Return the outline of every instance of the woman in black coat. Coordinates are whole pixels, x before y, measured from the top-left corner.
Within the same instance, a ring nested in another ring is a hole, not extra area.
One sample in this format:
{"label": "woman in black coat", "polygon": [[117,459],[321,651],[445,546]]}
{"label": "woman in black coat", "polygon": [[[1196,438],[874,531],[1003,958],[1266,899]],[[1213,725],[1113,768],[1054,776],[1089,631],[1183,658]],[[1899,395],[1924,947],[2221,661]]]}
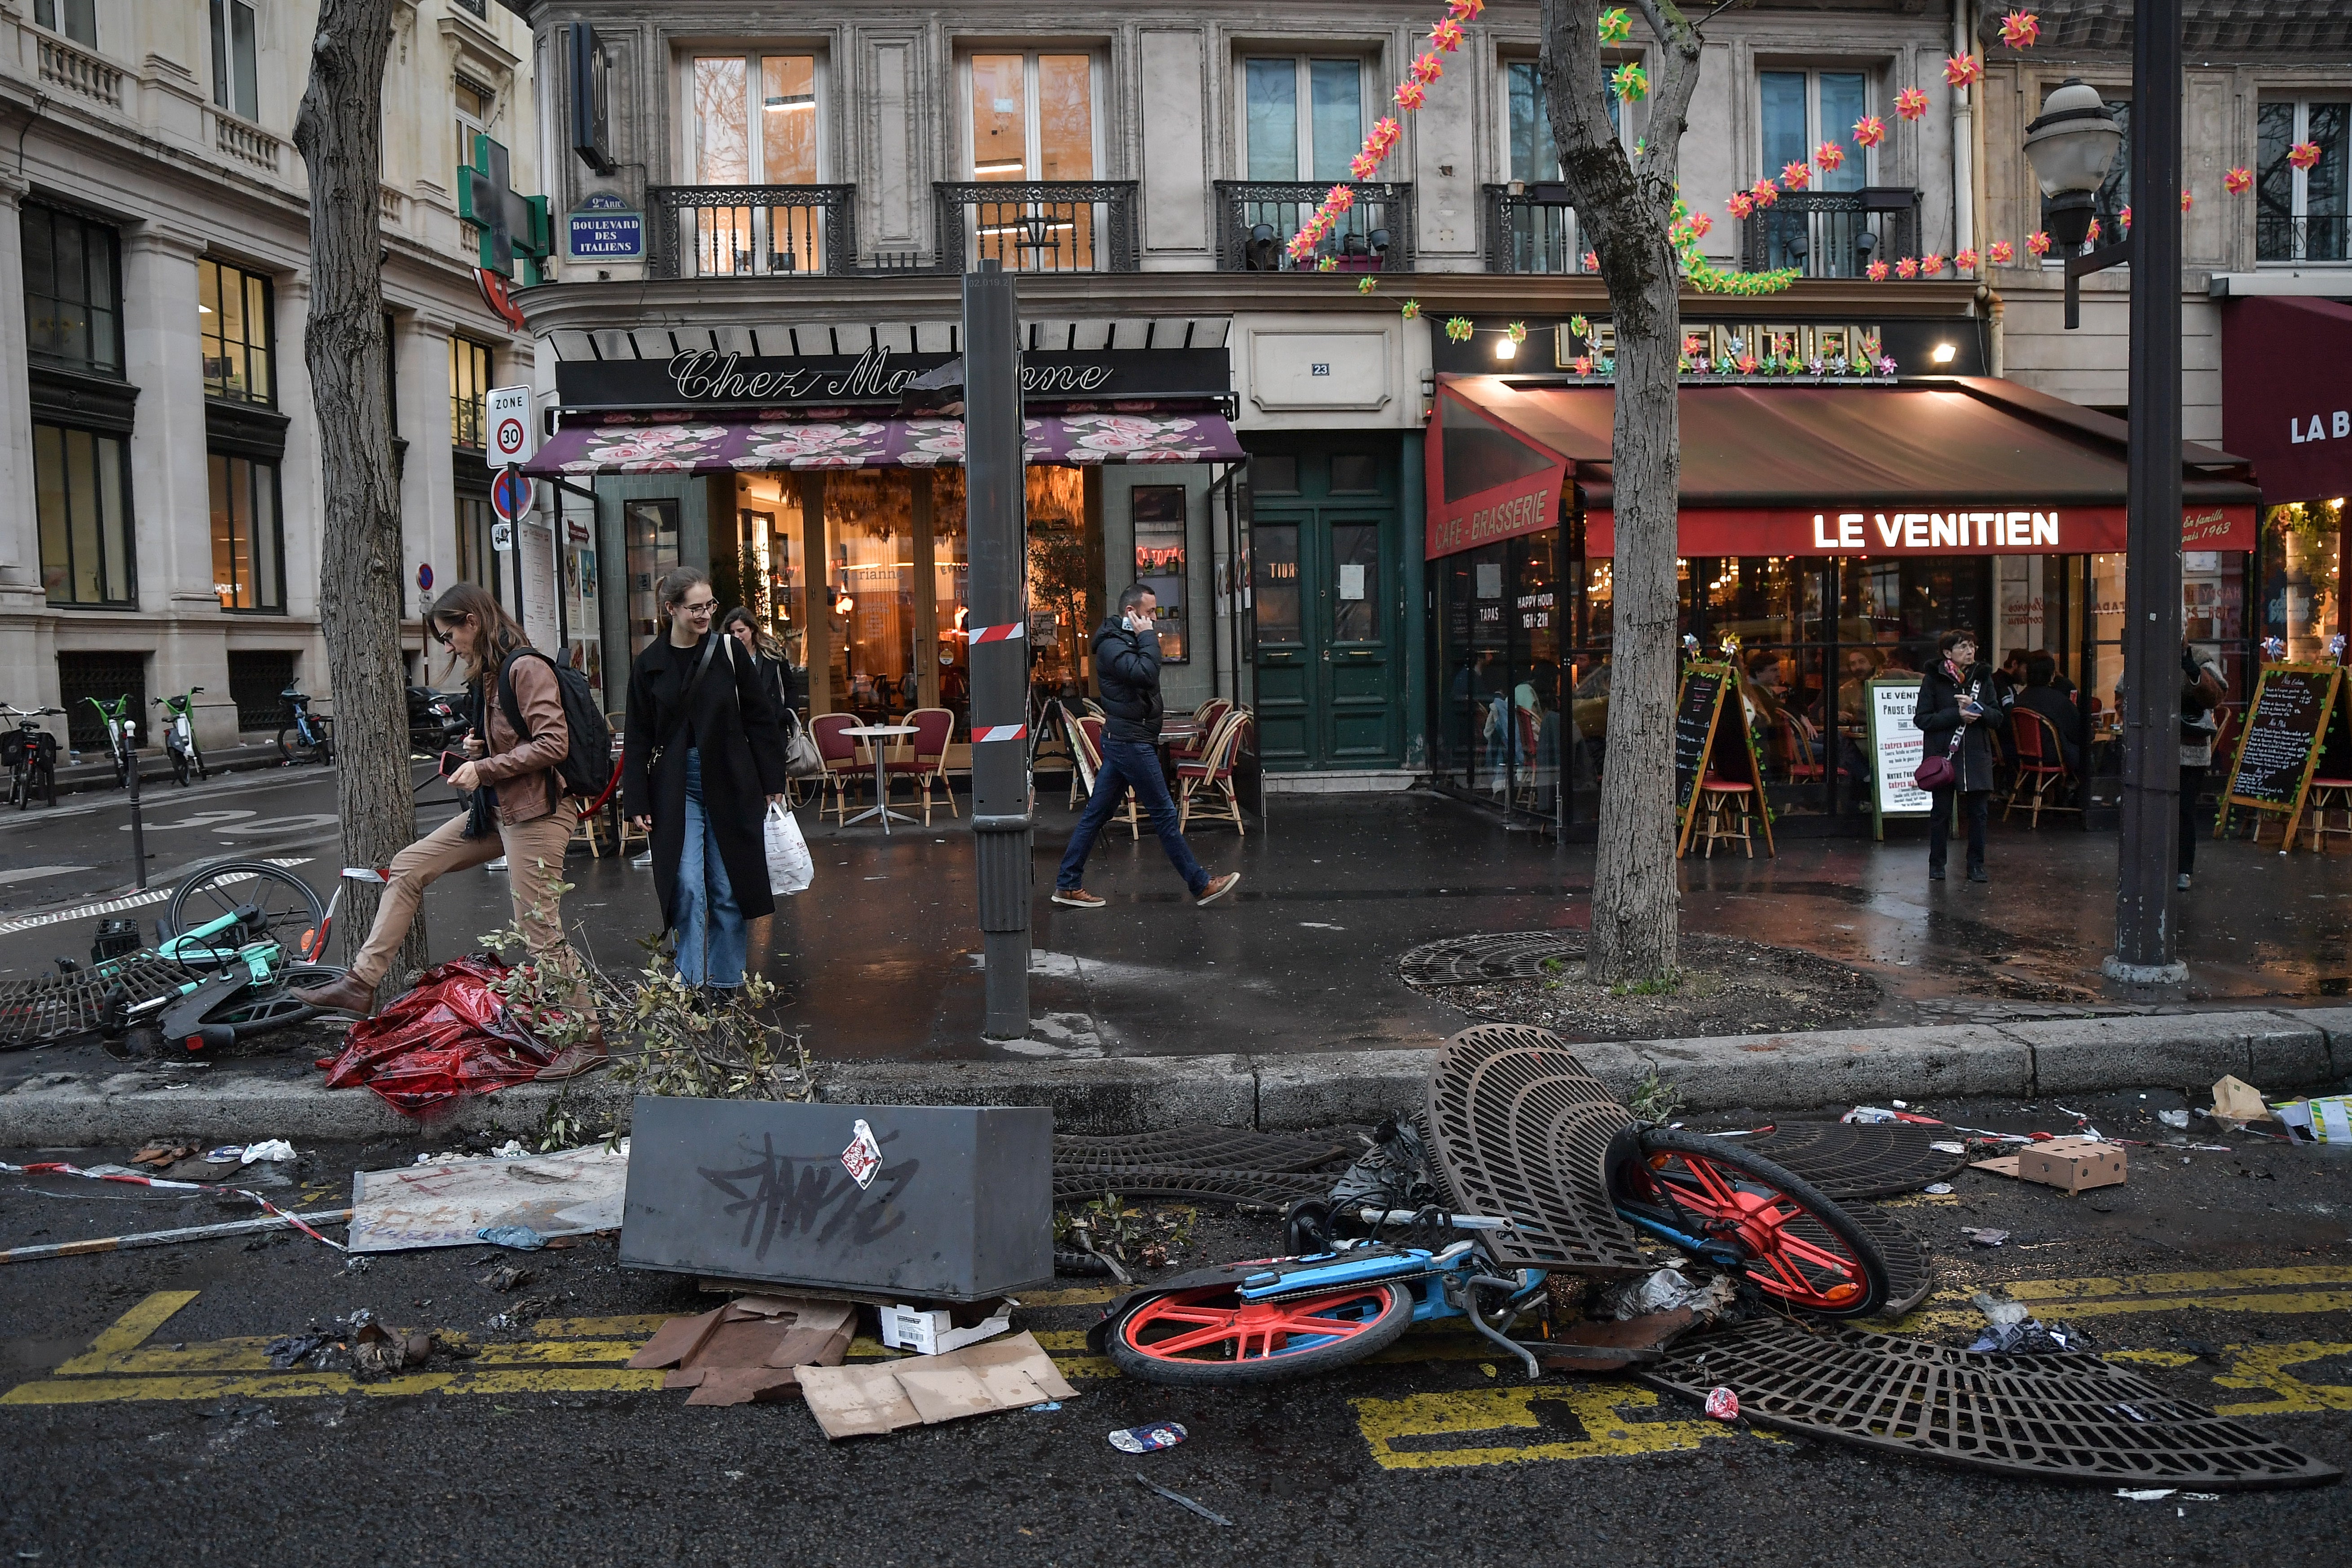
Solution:
{"label": "woman in black coat", "polygon": [[783,647],[772,637],[761,629],[751,609],[740,605],[727,612],[718,629],[735,639],[745,653],[757,660],[761,686],[777,707],[786,738],[796,730],[799,698],[796,682]]}
{"label": "woman in black coat", "polygon": [[1933,792],[1930,817],[1929,880],[1945,879],[1948,844],[1955,790],[1968,824],[1968,877],[1971,882],[1986,883],[1985,846],[1990,795],[1993,788],[1997,735],[2007,720],[2007,704],[1996,686],[1993,669],[1977,659],[1977,642],[1971,631],[1946,631],[1938,640],[1939,657],[1924,674],[1914,721],[1923,734],[1923,760],[1949,753],[1956,731],[1963,736],[1958,751],[1950,755],[1956,776],[1953,785]]}
{"label": "woman in black coat", "polygon": [[787,773],[779,716],[753,658],[744,657],[735,639],[710,629],[717,601],[707,573],[682,567],[664,577],[658,596],[669,630],[637,656],[631,673],[623,765],[623,811],[651,835],[653,869],[667,929],[677,932],[677,973],[689,984],[730,988],[741,983],[748,948],[747,921],[773,912],[762,829],[766,804],[783,802]]}

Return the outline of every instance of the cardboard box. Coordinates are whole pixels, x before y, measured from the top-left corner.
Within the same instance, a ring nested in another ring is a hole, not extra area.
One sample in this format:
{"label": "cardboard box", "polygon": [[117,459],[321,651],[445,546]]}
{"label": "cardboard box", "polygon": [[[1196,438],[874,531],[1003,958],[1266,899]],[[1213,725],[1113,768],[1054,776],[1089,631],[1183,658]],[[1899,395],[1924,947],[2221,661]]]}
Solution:
{"label": "cardboard box", "polygon": [[2087,1140],[2065,1139],[2027,1145],[2019,1152],[2017,1173],[2021,1179],[2050,1185],[2072,1193],[2126,1182],[2126,1158],[2123,1145]]}
{"label": "cardboard box", "polygon": [[1010,1331],[1010,1310],[1015,1303],[1007,1299],[976,1324],[961,1327],[955,1325],[953,1313],[946,1310],[924,1310],[904,1303],[880,1309],[881,1342],[888,1348],[908,1350],[929,1356],[952,1352]]}

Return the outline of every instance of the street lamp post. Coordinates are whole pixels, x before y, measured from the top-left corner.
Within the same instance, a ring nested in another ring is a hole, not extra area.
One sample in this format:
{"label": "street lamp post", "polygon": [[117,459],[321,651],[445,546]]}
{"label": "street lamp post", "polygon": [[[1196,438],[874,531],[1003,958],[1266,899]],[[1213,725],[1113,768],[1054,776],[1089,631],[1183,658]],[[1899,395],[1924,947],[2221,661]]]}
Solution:
{"label": "street lamp post", "polygon": [[[2179,681],[2173,674],[2180,645],[2181,378],[2181,56],[2179,0],[2138,0],[2136,9],[2131,173],[2139,199],[2132,229],[2119,243],[2067,262],[2067,328],[2077,327],[2076,282],[2083,274],[2129,260],[2138,276],[2131,291],[2126,613],[2121,711],[2124,745],[2116,946],[2102,966],[2115,979],[2139,984],[2184,981],[2187,966],[2178,959],[2172,902],[2177,866]],[[2025,149],[2045,195],[2052,242],[2071,252],[2086,239],[2093,200],[2121,139],[2095,90],[2072,79],[2054,90],[2027,133]]]}

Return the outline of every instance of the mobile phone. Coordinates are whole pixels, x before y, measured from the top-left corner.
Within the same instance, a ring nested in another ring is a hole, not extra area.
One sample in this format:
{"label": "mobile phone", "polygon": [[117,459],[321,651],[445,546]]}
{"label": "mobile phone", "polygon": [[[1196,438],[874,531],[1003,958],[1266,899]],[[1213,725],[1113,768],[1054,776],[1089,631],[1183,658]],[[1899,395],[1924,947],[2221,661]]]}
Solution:
{"label": "mobile phone", "polygon": [[469,759],[461,752],[444,751],[439,753],[437,768],[439,776],[448,778],[457,768],[465,764]]}

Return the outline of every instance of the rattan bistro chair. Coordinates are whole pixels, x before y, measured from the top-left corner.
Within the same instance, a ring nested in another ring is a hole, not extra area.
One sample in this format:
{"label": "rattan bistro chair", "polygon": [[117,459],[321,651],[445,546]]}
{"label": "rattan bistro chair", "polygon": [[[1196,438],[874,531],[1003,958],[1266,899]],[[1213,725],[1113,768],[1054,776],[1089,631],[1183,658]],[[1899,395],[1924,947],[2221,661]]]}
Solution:
{"label": "rattan bistro chair", "polygon": [[[1087,796],[1090,797],[1096,779],[1103,763],[1102,737],[1106,720],[1099,716],[1089,714],[1077,719],[1071,728],[1077,763],[1079,778],[1083,780]],[[1121,808],[1132,839],[1139,839],[1139,820],[1135,795],[1130,787]],[[1071,805],[1075,810],[1084,805],[1076,791],[1077,780],[1074,780]]]}
{"label": "rattan bistro chair", "polygon": [[[814,716],[808,724],[824,769],[824,784],[834,795],[837,826],[845,822],[846,809],[845,795],[848,784],[870,774],[860,765],[861,758],[856,738],[845,732],[862,722],[854,713],[833,712]],[[819,816],[824,809],[820,799]]]}
{"label": "rattan bistro chair", "polygon": [[2011,710],[2010,728],[2016,750],[2014,775],[2001,817],[2005,822],[2023,795],[2029,805],[2029,826],[2038,827],[2039,816],[2043,812],[2076,811],[2080,808],[2052,804],[2051,795],[2063,793],[2073,781],[2063,761],[2063,747],[2056,728],[2046,715],[2021,705]]}
{"label": "rattan bistro chair", "polygon": [[1250,721],[1247,712],[1228,711],[1220,718],[1199,760],[1178,763],[1176,770],[1180,787],[1179,808],[1179,831],[1186,828],[1196,796],[1205,795],[1223,804],[1217,816],[1231,821],[1239,836],[1245,837],[1245,827],[1233,780],[1233,766],[1241,739]]}
{"label": "rattan bistro chair", "polygon": [[906,756],[894,755],[886,762],[886,778],[906,777],[921,790],[924,826],[930,824],[931,790],[935,781],[944,792],[952,815],[961,817],[945,771],[949,742],[954,728],[954,714],[949,709],[918,708],[905,717],[916,728],[916,734],[904,738],[908,743]]}

